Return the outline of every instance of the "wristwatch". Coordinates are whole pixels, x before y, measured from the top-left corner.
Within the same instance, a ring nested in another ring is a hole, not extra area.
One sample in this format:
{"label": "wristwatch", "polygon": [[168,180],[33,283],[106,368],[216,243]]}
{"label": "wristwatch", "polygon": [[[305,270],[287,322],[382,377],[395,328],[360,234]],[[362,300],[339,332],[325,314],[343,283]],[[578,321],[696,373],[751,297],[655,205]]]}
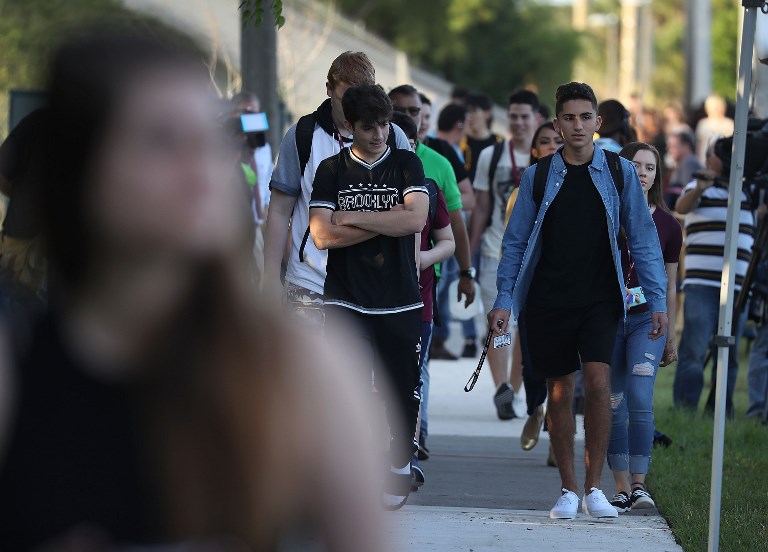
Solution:
{"label": "wristwatch", "polygon": [[459,273],[460,277],[467,277],[473,280],[475,279],[476,275],[476,271],[475,267],[472,266],[467,269],[463,270],[462,269]]}

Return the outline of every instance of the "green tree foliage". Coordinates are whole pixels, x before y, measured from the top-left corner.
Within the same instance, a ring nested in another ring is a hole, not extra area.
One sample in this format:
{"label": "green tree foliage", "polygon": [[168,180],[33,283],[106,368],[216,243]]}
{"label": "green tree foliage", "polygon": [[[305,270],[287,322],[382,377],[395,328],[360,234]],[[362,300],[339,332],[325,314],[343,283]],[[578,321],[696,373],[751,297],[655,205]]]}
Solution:
{"label": "green tree foliage", "polygon": [[[656,98],[660,101],[683,100],[685,91],[685,44],[686,22],[685,0],[657,0],[653,2],[656,63],[652,86]],[[738,21],[742,3],[738,0],[711,0],[712,8],[712,27],[711,31],[712,47],[713,91],[731,101],[735,101],[737,70],[737,61]]]}
{"label": "green tree foliage", "polygon": [[364,21],[367,28],[402,49],[417,63],[431,67],[458,84],[487,93],[503,105],[510,91],[525,85],[536,85],[545,99],[553,96],[556,86],[570,79],[574,60],[579,50],[578,34],[570,28],[570,12],[526,0],[435,0],[428,2],[415,2],[411,0],[337,0],[337,5],[352,18]]}
{"label": "green tree foliage", "polygon": [[655,39],[654,54],[655,62],[651,87],[655,99],[660,103],[666,103],[674,100],[683,102],[685,89],[685,0],[663,0],[653,2],[654,28],[654,35]]}
{"label": "green tree foliage", "polygon": [[712,0],[712,11],[713,15],[712,34],[713,91],[730,101],[735,103],[738,63],[738,34],[739,14],[742,9],[740,0]]}
{"label": "green tree foliage", "polygon": [[268,0],[268,7],[265,0],[242,0],[239,5],[242,16],[242,24],[245,29],[245,25],[260,25],[263,19],[264,15],[265,6],[271,10],[277,29],[282,28],[285,23],[285,18],[282,14],[283,4],[281,0]]}
{"label": "green tree foliage", "polygon": [[115,0],[68,0],[64,2],[60,0],[0,0],[0,73],[0,138],[7,134],[8,94],[11,89],[41,89],[44,85],[48,55],[52,49],[65,34],[63,30],[77,24],[108,15],[112,16],[133,17]]}
{"label": "green tree foliage", "polygon": [[61,40],[69,36],[70,30],[84,24],[100,25],[107,21],[116,22],[124,26],[140,28],[173,39],[183,46],[199,52],[202,57],[207,58],[207,54],[192,37],[149,16],[126,9],[120,0],[0,0],[0,139],[7,135],[8,98],[10,89],[42,89],[45,85],[48,56]]}

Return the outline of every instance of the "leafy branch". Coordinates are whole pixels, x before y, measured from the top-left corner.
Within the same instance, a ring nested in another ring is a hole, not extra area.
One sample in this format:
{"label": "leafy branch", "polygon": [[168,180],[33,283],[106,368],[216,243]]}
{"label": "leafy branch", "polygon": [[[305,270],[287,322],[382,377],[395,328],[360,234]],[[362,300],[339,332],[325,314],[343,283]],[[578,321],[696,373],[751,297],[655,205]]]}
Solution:
{"label": "leafy branch", "polygon": [[[265,0],[243,0],[239,6],[242,16],[242,24],[244,28],[249,24],[256,26],[260,25],[263,20],[265,9]],[[285,19],[282,14],[283,4],[282,0],[269,0],[269,7],[274,17],[276,27],[279,29],[285,24]]]}

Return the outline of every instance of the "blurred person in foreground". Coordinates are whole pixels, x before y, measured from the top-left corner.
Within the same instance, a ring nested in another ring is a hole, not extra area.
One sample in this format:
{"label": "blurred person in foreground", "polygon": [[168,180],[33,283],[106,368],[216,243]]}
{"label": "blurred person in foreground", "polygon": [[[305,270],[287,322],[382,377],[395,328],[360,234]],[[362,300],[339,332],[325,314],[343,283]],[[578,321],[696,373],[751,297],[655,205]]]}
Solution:
{"label": "blurred person in foreground", "polygon": [[22,119],[0,146],[0,191],[9,199],[0,237],[0,306],[12,322],[9,327],[13,332],[14,341],[22,341],[28,338],[29,327],[34,318],[45,306],[47,299],[46,265],[40,239],[40,213],[36,207],[41,200],[43,181],[42,171],[46,161],[45,146],[50,138],[49,128],[50,110],[43,108],[34,111]]}
{"label": "blurred person in foreground", "polygon": [[31,347],[16,352],[15,372],[0,362],[3,396],[0,412],[0,550],[80,551],[173,546],[174,550],[271,550],[306,529],[332,550],[380,549],[377,497],[371,486],[373,460],[367,453],[365,415],[347,347],[343,358],[330,354],[331,345],[301,332],[256,307],[246,220],[235,176],[239,151],[223,137],[203,56],[184,39],[172,40],[162,27],[144,35],[104,22],[65,41],[52,59],[50,81],[52,149],[46,162],[44,234],[57,293],[48,313],[37,326]]}

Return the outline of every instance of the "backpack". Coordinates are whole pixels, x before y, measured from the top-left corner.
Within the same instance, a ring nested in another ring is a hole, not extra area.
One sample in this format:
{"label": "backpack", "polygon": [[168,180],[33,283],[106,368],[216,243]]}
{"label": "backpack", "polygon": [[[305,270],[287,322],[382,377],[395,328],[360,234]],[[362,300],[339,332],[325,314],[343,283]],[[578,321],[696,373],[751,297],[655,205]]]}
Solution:
{"label": "backpack", "polygon": [[495,199],[492,189],[493,182],[499,162],[504,150],[505,141],[497,141],[493,146],[492,154],[488,172],[488,176],[489,196],[490,206],[488,219],[486,222],[486,227],[490,226],[493,218],[493,214]]}
{"label": "backpack", "polygon": [[[554,153],[540,159],[537,164],[533,184],[533,198],[537,208],[537,213],[540,208],[544,195],[549,171]],[[611,176],[620,200],[621,198],[624,186],[624,177],[620,157],[616,152],[604,150]]]}
{"label": "backpack", "polygon": [[[439,189],[436,182],[430,178],[425,178],[425,183],[428,191],[429,199],[429,209],[428,214],[430,222],[430,234],[434,225],[436,215],[438,200],[438,191]],[[439,278],[436,272],[433,281],[433,320],[436,326],[441,326],[438,307],[437,294],[437,285]],[[435,241],[431,239],[430,241]]]}
{"label": "backpack", "polygon": [[[310,158],[312,146],[312,141],[317,120],[317,111],[310,114],[302,116],[298,121],[296,126],[295,137],[296,146],[300,164],[300,173],[303,177],[306,167]],[[304,253],[310,234],[310,230],[308,226],[299,249],[299,261],[304,263]],[[387,145],[392,149],[397,149],[396,137],[393,125],[390,122],[390,131],[387,140]]]}
{"label": "backpack", "polygon": [[[317,111],[310,114],[302,116],[298,121],[296,126],[295,137],[296,146],[300,164],[300,172],[302,176],[310,158],[312,146],[312,141],[317,120]],[[387,143],[392,150],[397,148],[395,132],[392,123],[390,123],[390,130]]]}

